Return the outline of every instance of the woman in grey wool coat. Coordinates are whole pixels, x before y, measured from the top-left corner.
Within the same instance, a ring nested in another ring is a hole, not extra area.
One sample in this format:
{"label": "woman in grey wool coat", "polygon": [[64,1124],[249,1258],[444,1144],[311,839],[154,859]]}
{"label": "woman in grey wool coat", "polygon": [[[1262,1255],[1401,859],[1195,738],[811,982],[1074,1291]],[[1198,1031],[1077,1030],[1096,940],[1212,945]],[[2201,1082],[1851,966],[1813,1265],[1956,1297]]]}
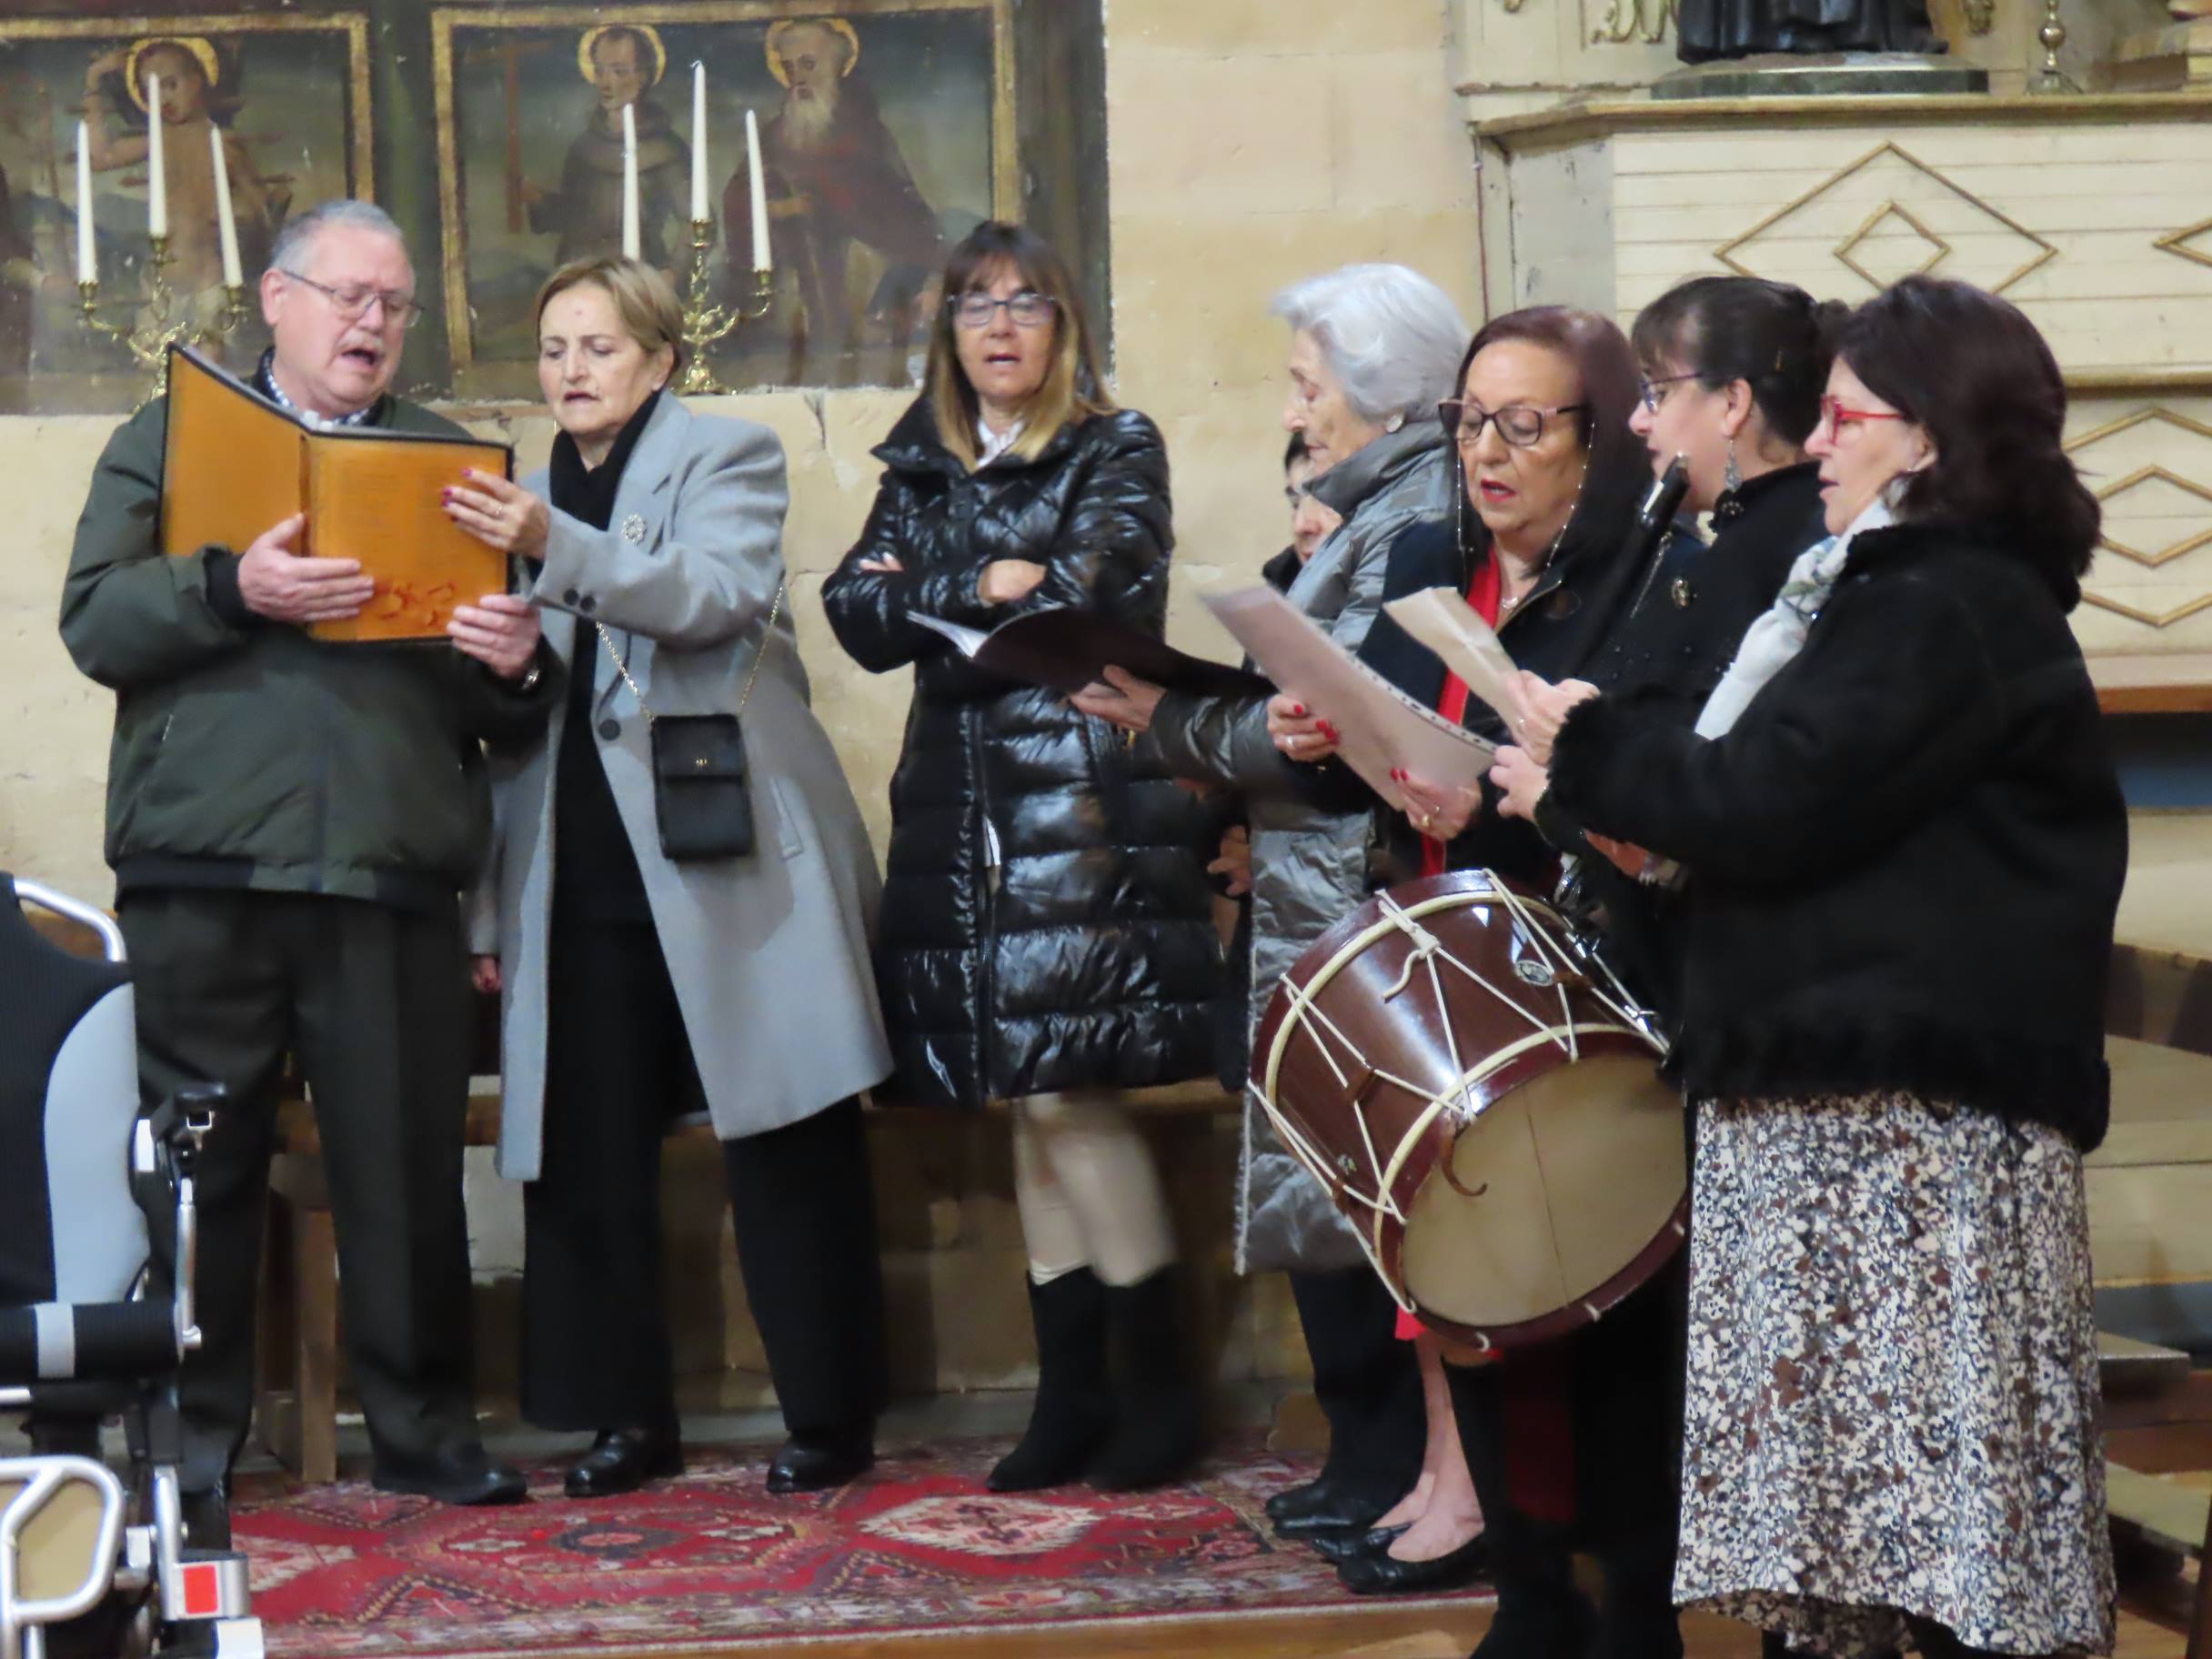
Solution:
{"label": "woman in grey wool coat", "polygon": [[[539,296],[540,383],[560,428],[548,470],[522,488],[485,477],[453,493],[448,511],[466,530],[517,557],[571,681],[542,739],[493,759],[498,791],[497,958],[478,957],[478,984],[503,989],[502,1172],[527,1184],[521,1405],[538,1425],[598,1434],[566,1482],[573,1497],[622,1493],[681,1466],[660,1272],[658,1171],[662,1134],[676,1117],[704,1110],[722,1141],[740,1265],[790,1436],[768,1473],[776,1493],[841,1484],[870,1465],[886,1371],[873,1202],[857,1095],[891,1070],[870,960],[879,878],[865,829],[829,739],[810,710],[779,551],[787,494],[779,444],[756,424],[693,416],[665,389],[676,366],[681,314],[664,277],[640,263],[604,257],[563,266]],[[738,714],[753,828],[749,850],[680,860],[663,853],[652,762],[655,719]]]}

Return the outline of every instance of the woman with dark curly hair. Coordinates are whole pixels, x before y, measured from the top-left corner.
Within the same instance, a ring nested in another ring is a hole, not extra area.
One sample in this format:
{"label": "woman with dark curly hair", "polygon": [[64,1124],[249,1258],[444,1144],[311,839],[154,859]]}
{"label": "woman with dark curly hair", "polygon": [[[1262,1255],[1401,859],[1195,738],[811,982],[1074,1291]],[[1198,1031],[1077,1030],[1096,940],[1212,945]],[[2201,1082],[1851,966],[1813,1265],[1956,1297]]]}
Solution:
{"label": "woman with dark curly hair", "polygon": [[2018,309],[1966,284],[1913,277],[1864,306],[1845,330],[1814,437],[1829,538],[1805,553],[1690,731],[1664,724],[1574,681],[1539,694],[1573,706],[1553,744],[1549,791],[1580,823],[1682,863],[1691,908],[1676,1065],[1698,1114],[1679,1600],[1763,1625],[1770,1653],[2106,1654],[2115,1635],[2082,1161],[2107,1125],[2101,1005],[2127,851],[2126,810],[2081,654],[2066,622],[2097,535],[2099,509],[2061,447],[2064,385],[2048,347]]}

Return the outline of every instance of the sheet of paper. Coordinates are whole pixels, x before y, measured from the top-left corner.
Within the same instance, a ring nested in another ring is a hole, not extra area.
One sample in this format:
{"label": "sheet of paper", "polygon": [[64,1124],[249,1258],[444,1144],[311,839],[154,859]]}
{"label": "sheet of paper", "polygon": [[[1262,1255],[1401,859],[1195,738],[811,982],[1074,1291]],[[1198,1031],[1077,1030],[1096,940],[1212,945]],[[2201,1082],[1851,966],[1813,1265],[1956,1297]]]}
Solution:
{"label": "sheet of paper", "polygon": [[1519,688],[1518,670],[1493,629],[1457,591],[1440,586],[1385,603],[1384,609],[1411,637],[1433,651],[1468,685],[1470,692],[1496,712],[1515,739],[1523,737],[1526,713]]}
{"label": "sheet of paper", "polygon": [[949,640],[966,657],[973,659],[989,638],[984,632],[910,608],[906,612],[910,620],[940,635]]}
{"label": "sheet of paper", "polygon": [[1469,788],[1480,782],[1491,765],[1494,747],[1406,695],[1338,646],[1317,625],[1272,588],[1260,587],[1206,596],[1205,604],[1278,686],[1336,727],[1341,735],[1339,757],[1395,809],[1405,800],[1390,773],[1401,769],[1431,784]]}

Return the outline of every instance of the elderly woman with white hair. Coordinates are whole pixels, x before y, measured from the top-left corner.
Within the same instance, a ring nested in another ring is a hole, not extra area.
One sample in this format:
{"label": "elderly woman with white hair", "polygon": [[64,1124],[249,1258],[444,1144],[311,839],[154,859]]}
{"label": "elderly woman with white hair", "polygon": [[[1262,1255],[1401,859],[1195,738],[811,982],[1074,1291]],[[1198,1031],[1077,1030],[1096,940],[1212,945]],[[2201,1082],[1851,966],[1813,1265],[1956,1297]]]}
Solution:
{"label": "elderly woman with white hair", "polygon": [[[1470,330],[1454,304],[1433,283],[1401,265],[1351,265],[1293,285],[1272,307],[1292,329],[1284,427],[1302,434],[1316,469],[1311,492],[1343,519],[1292,583],[1287,598],[1349,651],[1357,649],[1380,610],[1389,546],[1403,530],[1448,515],[1453,489],[1445,439],[1433,412],[1452,391]],[[1396,1340],[1396,1308],[1322,1187],[1282,1147],[1261,1115],[1248,1103],[1238,1208],[1238,1255],[1242,1271],[1288,1270],[1331,1434],[1330,1456],[1318,1480],[1271,1499],[1269,1512],[1286,1536],[1363,1530],[1413,1485],[1423,1464],[1425,1417],[1413,1346]],[[1248,808],[1252,854],[1252,987],[1248,1017],[1256,1020],[1277,980],[1312,941],[1375,888],[1419,872],[1390,870],[1371,805],[1345,810],[1316,793],[1312,771],[1279,752],[1268,728],[1268,699],[1172,694],[1112,669],[1110,682],[1078,696],[1079,708],[1144,732],[1175,776],[1242,796]]]}

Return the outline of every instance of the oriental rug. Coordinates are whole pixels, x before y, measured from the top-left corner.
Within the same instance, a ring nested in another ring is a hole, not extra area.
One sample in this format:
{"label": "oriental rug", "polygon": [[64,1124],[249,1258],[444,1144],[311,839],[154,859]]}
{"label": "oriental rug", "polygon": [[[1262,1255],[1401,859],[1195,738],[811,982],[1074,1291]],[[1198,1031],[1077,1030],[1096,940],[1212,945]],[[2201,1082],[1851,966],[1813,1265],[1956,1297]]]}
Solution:
{"label": "oriental rug", "polygon": [[768,1445],[695,1449],[686,1476],[625,1497],[578,1503],[562,1496],[558,1463],[530,1466],[531,1503],[507,1509],[464,1510],[374,1491],[360,1478],[309,1487],[270,1476],[241,1480],[234,1520],[274,1659],[476,1659],[713,1651],[758,1655],[822,1640],[904,1643],[1040,1624],[1121,1626],[1163,1619],[1201,1620],[1358,1604],[1315,1551],[1273,1539],[1262,1511],[1268,1494],[1312,1473],[1309,1462],[1273,1456],[1252,1434],[1228,1441],[1187,1484],[1116,1496],[1077,1486],[1032,1494],[991,1494],[982,1478],[1009,1443],[1000,1439],[891,1444],[870,1474],[841,1492],[779,1499],[763,1490]]}

